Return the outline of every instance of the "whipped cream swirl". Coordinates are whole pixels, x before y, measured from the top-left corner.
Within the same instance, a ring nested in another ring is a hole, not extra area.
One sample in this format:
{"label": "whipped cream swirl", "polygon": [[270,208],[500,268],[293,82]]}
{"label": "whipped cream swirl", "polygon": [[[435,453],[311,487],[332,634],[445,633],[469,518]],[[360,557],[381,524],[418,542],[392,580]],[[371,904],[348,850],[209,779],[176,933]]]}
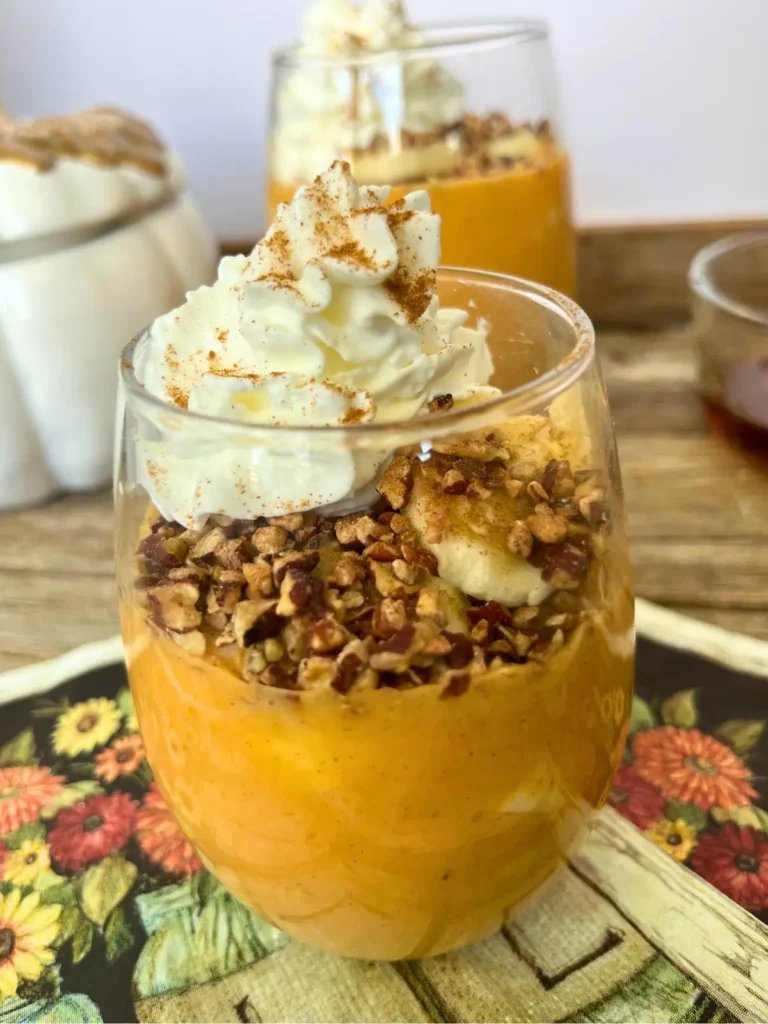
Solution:
{"label": "whipped cream swirl", "polygon": [[[408,420],[422,412],[434,396],[448,392],[460,400],[495,390],[486,387],[492,368],[483,330],[465,327],[466,312],[439,308],[435,271],[439,260],[440,218],[431,212],[427,193],[418,191],[387,207],[388,187],[357,187],[346,164],[337,161],[311,185],[300,188],[290,205],[281,205],[275,222],[250,255],[222,259],[216,284],[190,293],[185,304],[155,321],[137,352],[134,372],[147,391],[169,404],[243,424],[319,427]],[[308,430],[279,445],[231,430],[223,437],[212,424],[209,438],[144,440],[142,481],[164,516],[196,527],[212,512],[246,519],[330,506],[333,511],[363,506],[371,500],[372,486],[392,452],[355,449],[349,444],[328,441]]]}
{"label": "whipped cream swirl", "polygon": [[[396,162],[401,130],[416,133],[438,132],[457,122],[464,114],[464,89],[459,80],[433,60],[420,57],[404,58],[393,52],[392,58],[357,67],[307,62],[277,81],[277,120],[272,145],[272,174],[278,181],[291,183],[310,180],[334,159],[368,149],[383,137],[393,139],[392,158]],[[417,48],[424,43],[424,34],[408,23],[400,0],[366,0],[358,6],[347,0],[316,0],[304,16],[302,40],[295,50],[296,57],[344,58]]]}

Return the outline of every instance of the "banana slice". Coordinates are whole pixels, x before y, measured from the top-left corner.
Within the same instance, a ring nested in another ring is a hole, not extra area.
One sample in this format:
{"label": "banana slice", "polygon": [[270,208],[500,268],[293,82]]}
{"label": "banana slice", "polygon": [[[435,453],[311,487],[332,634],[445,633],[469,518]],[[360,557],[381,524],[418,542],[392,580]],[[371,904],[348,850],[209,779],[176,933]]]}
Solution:
{"label": "banana slice", "polygon": [[436,557],[441,578],[466,594],[484,601],[494,601],[513,607],[526,604],[538,605],[553,591],[542,579],[540,571],[508,549],[505,542],[476,535],[469,530],[458,530],[436,544],[425,541],[426,522],[416,502],[409,505],[408,514],[414,526],[422,535],[422,542]]}
{"label": "banana slice", "polygon": [[[441,578],[466,594],[483,601],[492,600],[511,607],[539,604],[552,593],[552,588],[542,580],[540,570],[509,549],[507,539],[512,527],[532,509],[524,493],[519,496],[506,486],[482,487],[482,462],[503,460],[511,479],[528,480],[536,477],[551,459],[573,459],[573,439],[550,417],[531,415],[517,417],[494,428],[492,434],[470,435],[456,442],[434,444],[437,458],[426,460],[416,467],[413,487],[406,512],[421,541],[436,557]],[[448,494],[442,489],[446,455],[456,457],[469,485],[465,494]],[[472,487],[473,465],[477,470],[478,486]]]}
{"label": "banana slice", "polygon": [[436,557],[440,578],[463,593],[484,601],[492,600],[513,607],[525,604],[538,604],[551,593],[551,588],[542,581],[540,570],[512,552],[507,545],[507,536],[516,520],[514,500],[508,492],[493,491],[483,498],[466,495],[448,496],[441,490],[441,476],[427,464],[414,472],[414,485],[406,512],[421,541]]}

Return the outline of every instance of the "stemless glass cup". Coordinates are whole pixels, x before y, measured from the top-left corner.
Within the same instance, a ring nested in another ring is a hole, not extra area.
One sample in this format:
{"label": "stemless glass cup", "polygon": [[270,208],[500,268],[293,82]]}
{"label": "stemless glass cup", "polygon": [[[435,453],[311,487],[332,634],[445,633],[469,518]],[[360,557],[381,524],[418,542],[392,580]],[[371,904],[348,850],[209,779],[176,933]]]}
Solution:
{"label": "stemless glass cup", "polygon": [[690,267],[689,282],[693,295],[694,328],[700,353],[700,383],[702,395],[720,423],[745,441],[768,447],[768,231],[762,230],[733,235],[707,246],[697,254]]}
{"label": "stemless glass cup", "polygon": [[[575,239],[570,210],[569,163],[560,128],[552,57],[546,25],[535,21],[493,21],[422,26],[423,44],[385,52],[330,56],[307,55],[294,45],[273,53],[267,177],[268,222],[272,222],[278,202],[289,202],[297,187],[310,181],[336,158],[348,160],[359,184],[392,184],[392,201],[428,185],[434,210],[443,216],[442,262],[524,276],[573,295],[575,274]],[[444,103],[443,112],[451,120],[435,129],[429,98],[446,78],[457,85],[458,94]]]}
{"label": "stemless glass cup", "polygon": [[[131,368],[141,337],[125,351],[121,373],[121,433],[116,466],[117,550],[121,617],[130,683],[148,756],[160,789],[204,863],[237,897],[294,937],[339,954],[378,959],[420,957],[463,946],[501,927],[563,864],[608,796],[625,740],[633,683],[632,590],[616,450],[590,322],[570,299],[520,279],[460,269],[438,271],[441,304],[469,310],[472,321],[486,320],[500,396],[403,422],[332,428],[272,428],[207,417],[164,404],[144,391]],[[326,520],[313,511],[272,523],[213,517],[201,534],[160,518],[142,481],[172,470],[172,458],[188,459],[205,475],[234,445],[255,470],[247,485],[257,487],[266,453],[275,472],[295,473],[308,460],[395,458],[378,484],[385,497],[359,515]],[[238,639],[220,631],[229,613]]]}

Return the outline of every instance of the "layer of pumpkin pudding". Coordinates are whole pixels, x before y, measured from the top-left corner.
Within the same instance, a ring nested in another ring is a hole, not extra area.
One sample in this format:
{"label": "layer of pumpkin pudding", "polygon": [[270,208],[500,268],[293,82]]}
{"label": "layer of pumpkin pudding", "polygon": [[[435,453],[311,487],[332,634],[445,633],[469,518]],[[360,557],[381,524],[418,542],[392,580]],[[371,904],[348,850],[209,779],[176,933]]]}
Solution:
{"label": "layer of pumpkin pudding", "polygon": [[181,825],[208,866],[235,895],[296,938],[340,954],[380,959],[430,955],[461,946],[496,930],[559,867],[581,837],[591,809],[602,805],[623,744],[622,720],[632,693],[630,663],[611,651],[611,642],[629,625],[629,600],[605,621],[586,624],[547,663],[531,662],[478,676],[460,698],[443,700],[442,686],[354,690],[344,697],[326,687],[296,692],[248,684],[214,655],[193,657],[125,608],[124,625],[132,689],[148,754],[161,787]]}
{"label": "layer of pumpkin pudding", "polygon": [[[291,935],[339,954],[380,959],[424,956],[464,945],[496,929],[557,870],[606,796],[621,752],[631,690],[631,605],[620,523],[613,522],[609,482],[592,457],[580,416],[551,410],[445,438],[438,425],[457,406],[481,404],[495,394],[484,322],[439,305],[436,284],[440,223],[422,192],[387,207],[387,189],[358,188],[345,165],[335,164],[292,200],[251,255],[223,261],[216,285],[191,294],[186,305],[155,322],[135,357],[137,380],[170,408],[217,417],[198,448],[193,435],[141,437],[136,449],[144,492],[135,527],[134,575],[120,602],[129,676],[147,752],[162,792],[204,861],[231,891]],[[396,449],[358,447],[352,427],[337,447],[311,447],[323,428],[390,420],[430,441]],[[248,441],[249,425],[301,425],[288,447]],[[214,437],[223,417],[229,431]]]}
{"label": "layer of pumpkin pudding", "polygon": [[[345,154],[356,178],[361,182],[394,181],[390,201],[396,201],[415,189],[428,189],[434,210],[443,218],[442,261],[445,265],[472,267],[511,274],[543,283],[572,296],[575,289],[575,234],[570,211],[569,161],[565,153],[549,140],[528,128],[514,129],[511,125],[503,137],[483,143],[459,141],[454,145],[433,141],[415,142],[395,153],[380,144],[371,151],[355,151]],[[289,202],[301,183],[268,179],[268,215],[272,219],[279,203]],[[492,119],[498,128],[498,117]]]}

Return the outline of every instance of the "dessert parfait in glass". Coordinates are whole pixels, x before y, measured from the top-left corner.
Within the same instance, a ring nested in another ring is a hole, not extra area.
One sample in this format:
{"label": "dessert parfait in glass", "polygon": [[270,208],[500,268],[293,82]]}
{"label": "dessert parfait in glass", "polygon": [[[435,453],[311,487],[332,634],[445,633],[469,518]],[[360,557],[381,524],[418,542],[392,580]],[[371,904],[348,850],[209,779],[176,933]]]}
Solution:
{"label": "dessert parfait in glass", "polygon": [[356,185],[347,165],[336,162],[287,204],[251,255],[223,259],[216,284],[191,293],[185,305],[160,318],[125,350],[121,371],[122,436],[117,459],[118,558],[121,612],[130,682],[146,747],[159,787],[205,864],[239,898],[296,938],[338,953],[376,959],[418,957],[460,947],[502,926],[563,864],[606,799],[623,748],[632,691],[633,649],[631,585],[615,447],[590,322],[573,302],[541,286],[497,274],[438,267],[441,224],[423,191],[388,204],[388,188]]}
{"label": "dessert parfait in glass", "polygon": [[443,258],[446,263],[516,274],[574,293],[575,242],[569,207],[569,166],[558,123],[553,68],[546,27],[535,21],[499,21],[414,27],[408,23],[400,0],[366,0],[358,7],[349,0],[315,0],[306,12],[301,42],[273,54],[271,115],[267,181],[269,215],[338,157],[348,161],[358,183],[391,182],[393,201],[416,188],[428,188],[435,211],[443,217]]}

